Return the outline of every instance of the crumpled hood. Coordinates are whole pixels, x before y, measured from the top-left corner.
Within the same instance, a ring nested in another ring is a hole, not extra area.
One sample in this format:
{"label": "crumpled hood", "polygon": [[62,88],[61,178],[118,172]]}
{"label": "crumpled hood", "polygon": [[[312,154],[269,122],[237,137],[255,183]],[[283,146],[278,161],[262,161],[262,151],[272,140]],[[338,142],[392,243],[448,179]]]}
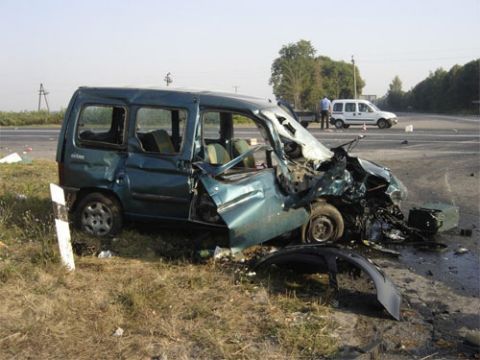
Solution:
{"label": "crumpled hood", "polygon": [[376,164],[370,161],[359,158],[358,159],[359,163],[366,172],[372,175],[374,175],[382,178],[389,183],[390,183],[392,175],[390,170],[389,169]]}

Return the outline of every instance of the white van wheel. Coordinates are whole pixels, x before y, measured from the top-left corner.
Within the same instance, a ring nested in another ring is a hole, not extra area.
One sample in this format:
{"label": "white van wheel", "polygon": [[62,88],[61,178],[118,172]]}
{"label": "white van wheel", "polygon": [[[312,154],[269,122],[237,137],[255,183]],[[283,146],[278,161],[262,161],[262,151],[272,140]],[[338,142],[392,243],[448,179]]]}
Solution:
{"label": "white van wheel", "polygon": [[388,126],[388,124],[386,120],[384,119],[379,119],[377,123],[377,126],[381,129],[387,128]]}
{"label": "white van wheel", "polygon": [[338,129],[342,129],[344,126],[344,122],[342,120],[338,119],[334,121],[336,122],[334,123],[336,128]]}

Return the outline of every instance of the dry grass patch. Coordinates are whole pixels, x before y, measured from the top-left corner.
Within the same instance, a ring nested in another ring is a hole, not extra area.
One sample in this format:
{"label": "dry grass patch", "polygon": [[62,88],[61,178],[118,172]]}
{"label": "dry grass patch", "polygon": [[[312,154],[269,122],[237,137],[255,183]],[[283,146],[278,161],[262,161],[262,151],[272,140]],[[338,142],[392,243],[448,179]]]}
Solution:
{"label": "dry grass patch", "polygon": [[[269,278],[248,278],[243,265],[210,261],[198,264],[191,261],[191,243],[185,234],[165,230],[154,234],[140,234],[134,230],[125,231],[109,245],[118,256],[107,259],[99,259],[94,256],[76,256],[77,271],[68,274],[59,263],[52,222],[51,205],[48,199],[48,182],[55,181],[55,164],[50,162],[34,162],[33,164],[0,166],[0,324],[0,358],[125,358],[203,359],[314,358],[333,354],[336,349],[331,336],[333,325],[329,319],[327,309],[296,289],[282,290],[277,282]],[[74,239],[80,242],[89,241],[84,235],[74,233]],[[124,329],[123,336],[113,336],[118,327]]]}

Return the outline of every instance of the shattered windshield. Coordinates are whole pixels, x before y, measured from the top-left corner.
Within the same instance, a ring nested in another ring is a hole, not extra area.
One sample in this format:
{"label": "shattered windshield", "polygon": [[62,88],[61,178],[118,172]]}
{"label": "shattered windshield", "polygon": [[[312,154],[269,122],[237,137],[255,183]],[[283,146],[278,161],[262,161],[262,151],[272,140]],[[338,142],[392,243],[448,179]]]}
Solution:
{"label": "shattered windshield", "polygon": [[306,159],[318,162],[322,162],[332,159],[333,153],[321,143],[307,130],[300,124],[288,113],[278,106],[270,109],[261,110],[261,114],[271,121],[274,125],[283,141],[285,139],[295,142],[301,146],[303,155]]}

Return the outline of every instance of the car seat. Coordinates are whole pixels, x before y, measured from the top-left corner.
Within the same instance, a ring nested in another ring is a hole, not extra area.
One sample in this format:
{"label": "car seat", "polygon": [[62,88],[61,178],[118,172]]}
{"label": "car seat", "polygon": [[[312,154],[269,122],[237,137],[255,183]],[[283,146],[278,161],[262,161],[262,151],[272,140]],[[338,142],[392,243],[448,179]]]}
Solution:
{"label": "car seat", "polygon": [[152,132],[151,133],[155,142],[155,143],[157,150],[155,151],[164,154],[173,154],[175,153],[175,149],[171,140],[171,139],[166,130],[160,129]]}
{"label": "car seat", "polygon": [[[245,139],[232,139],[232,146],[233,152],[235,157],[239,156],[244,153],[250,150],[250,147]],[[243,159],[241,165],[242,163],[243,167],[250,168],[255,168],[255,160],[253,154],[251,154]]]}
{"label": "car seat", "polygon": [[225,164],[231,160],[229,155],[225,148],[221,145],[217,143],[208,144],[206,149],[208,161],[210,164],[219,165]]}

